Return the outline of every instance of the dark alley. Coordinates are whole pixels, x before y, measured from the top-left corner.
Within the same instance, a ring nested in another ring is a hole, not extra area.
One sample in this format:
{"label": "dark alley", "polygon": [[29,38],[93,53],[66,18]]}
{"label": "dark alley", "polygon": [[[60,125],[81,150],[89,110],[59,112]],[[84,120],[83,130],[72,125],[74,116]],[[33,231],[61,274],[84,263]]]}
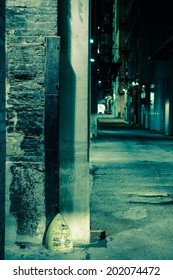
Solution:
{"label": "dark alley", "polygon": [[[10,261],[33,260],[34,266],[36,260],[83,261],[83,265],[92,260],[104,261],[105,269],[99,268],[98,279],[108,267],[112,276],[117,276],[117,263],[121,260],[120,266],[124,267],[125,261],[134,261],[134,266],[140,268],[135,276],[153,276],[144,269],[141,273],[142,261],[156,261],[161,265],[161,261],[173,261],[173,94],[173,21],[171,1],[160,2],[145,0],[0,0],[0,260]],[[14,269],[3,279],[12,279]],[[127,263],[126,276],[130,275]],[[57,263],[62,273],[61,262]],[[74,274],[76,278],[82,274]],[[151,266],[148,262],[146,268]]]}

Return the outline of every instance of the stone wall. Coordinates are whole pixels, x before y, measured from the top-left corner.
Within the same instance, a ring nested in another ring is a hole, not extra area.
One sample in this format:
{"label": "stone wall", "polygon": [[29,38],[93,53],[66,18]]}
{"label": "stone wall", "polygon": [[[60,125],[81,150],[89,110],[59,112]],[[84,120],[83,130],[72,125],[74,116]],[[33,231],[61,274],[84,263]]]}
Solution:
{"label": "stone wall", "polygon": [[3,0],[0,3],[0,259],[4,259],[4,242],[5,222],[5,170],[5,1]]}
{"label": "stone wall", "polygon": [[[45,98],[45,90],[47,37],[57,36],[57,0],[6,0],[6,29],[7,41],[6,45],[7,53],[7,104],[7,131],[6,135],[7,139],[6,205],[6,245],[17,242],[41,242],[45,231],[47,214],[45,201],[47,200],[47,196],[50,192],[47,190],[49,182],[46,186],[45,151],[45,138],[48,122],[45,122],[45,113],[48,109],[48,105],[52,115],[57,108],[50,106],[49,100]],[[51,155],[48,162],[51,164]]]}

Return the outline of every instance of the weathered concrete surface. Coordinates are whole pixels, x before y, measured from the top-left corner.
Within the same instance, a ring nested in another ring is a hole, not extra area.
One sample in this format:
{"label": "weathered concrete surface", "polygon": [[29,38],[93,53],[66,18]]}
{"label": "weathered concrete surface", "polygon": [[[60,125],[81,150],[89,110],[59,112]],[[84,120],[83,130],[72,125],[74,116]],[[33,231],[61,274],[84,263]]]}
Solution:
{"label": "weathered concrete surface", "polygon": [[[90,159],[92,165],[91,172],[93,176],[93,185],[91,195],[91,207],[90,211],[91,221],[91,234],[94,238],[91,239],[91,244],[80,247],[74,247],[74,251],[67,254],[56,254],[51,253],[42,247],[38,248],[28,247],[23,250],[17,247],[12,252],[12,248],[8,248],[6,255],[6,259],[65,259],[112,260],[117,259],[121,260],[125,259],[130,260],[173,260],[173,254],[172,248],[173,236],[172,226],[173,204],[173,146],[172,144],[173,138],[152,132],[138,129],[127,129],[120,127],[111,131],[100,131],[101,133],[97,139],[93,139],[91,143]],[[98,241],[99,232],[105,233],[101,235],[102,240]]]}
{"label": "weathered concrete surface", "polygon": [[60,102],[59,106],[60,110],[59,114],[60,122],[60,195],[60,211],[65,219],[70,228],[73,241],[81,244],[89,242],[90,236],[89,200],[89,164],[88,155],[89,137],[88,118],[89,114],[88,99],[88,66],[89,48],[88,44],[89,32],[89,1],[84,0],[76,1],[59,1],[59,11],[61,11],[59,17],[59,33],[61,38],[60,69]]}

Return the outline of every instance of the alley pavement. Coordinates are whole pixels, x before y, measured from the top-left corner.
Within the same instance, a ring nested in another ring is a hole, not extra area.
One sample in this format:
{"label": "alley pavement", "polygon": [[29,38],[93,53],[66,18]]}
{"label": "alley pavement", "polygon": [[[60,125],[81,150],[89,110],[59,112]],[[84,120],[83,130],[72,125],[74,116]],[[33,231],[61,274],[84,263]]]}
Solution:
{"label": "alley pavement", "polygon": [[75,246],[73,251],[69,253],[58,254],[48,251],[44,246],[40,247],[28,245],[23,248],[17,246],[14,248],[6,248],[6,259],[17,259],[60,260],[173,260],[173,136],[165,136],[155,131],[151,131],[137,127],[119,123],[110,123],[99,127],[97,138],[91,139],[90,158],[92,183],[90,204],[91,226],[91,244],[80,246]]}

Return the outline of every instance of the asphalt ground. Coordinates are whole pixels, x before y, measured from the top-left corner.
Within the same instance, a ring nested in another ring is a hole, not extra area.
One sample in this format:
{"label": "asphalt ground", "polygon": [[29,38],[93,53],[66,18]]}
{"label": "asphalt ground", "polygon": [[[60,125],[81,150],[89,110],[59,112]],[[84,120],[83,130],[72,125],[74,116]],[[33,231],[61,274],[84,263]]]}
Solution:
{"label": "asphalt ground", "polygon": [[91,196],[91,230],[104,233],[109,253],[104,258],[116,259],[139,260],[153,259],[164,260],[166,259],[173,260],[173,137],[169,136],[165,136],[155,131],[151,131],[133,126],[113,124],[115,125],[104,127],[98,131],[98,138],[92,141],[91,150],[91,162],[93,166],[93,186]]}
{"label": "asphalt ground", "polygon": [[91,241],[89,245],[74,246],[74,251],[67,253],[57,253],[49,251],[43,246],[39,247],[34,245],[29,244],[21,248],[18,246],[6,248],[6,259],[11,260],[31,260],[35,259],[40,260],[173,260],[173,136],[165,136],[157,132],[126,125],[120,123],[118,124],[113,124],[99,128],[97,138],[91,139],[90,157],[92,184],[90,200],[91,236]]}

